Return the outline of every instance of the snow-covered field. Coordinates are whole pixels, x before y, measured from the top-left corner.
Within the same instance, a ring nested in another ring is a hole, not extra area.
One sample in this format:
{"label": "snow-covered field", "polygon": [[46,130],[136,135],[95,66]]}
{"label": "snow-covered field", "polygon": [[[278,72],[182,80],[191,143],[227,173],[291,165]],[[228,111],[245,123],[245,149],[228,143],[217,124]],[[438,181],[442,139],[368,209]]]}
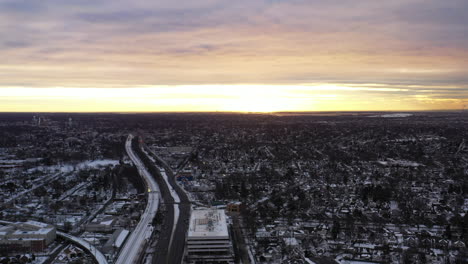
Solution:
{"label": "snow-covered field", "polygon": [[103,160],[98,160],[86,161],[76,164],[65,164],[61,165],[43,166],[36,167],[29,170],[29,172],[36,170],[47,172],[55,172],[59,171],[64,173],[69,172],[71,172],[75,170],[80,170],[90,168],[99,168],[109,166],[114,166],[120,163],[119,162],[118,160],[105,159]]}
{"label": "snow-covered field", "polygon": [[382,165],[386,166],[390,166],[394,165],[404,167],[414,167],[423,166],[425,165],[416,162],[404,160],[399,160],[387,159],[387,161],[376,161]]}
{"label": "snow-covered field", "polygon": [[375,117],[392,118],[401,118],[413,116],[413,114],[405,113],[393,113],[391,114],[387,114],[379,115],[369,116],[371,117]]}

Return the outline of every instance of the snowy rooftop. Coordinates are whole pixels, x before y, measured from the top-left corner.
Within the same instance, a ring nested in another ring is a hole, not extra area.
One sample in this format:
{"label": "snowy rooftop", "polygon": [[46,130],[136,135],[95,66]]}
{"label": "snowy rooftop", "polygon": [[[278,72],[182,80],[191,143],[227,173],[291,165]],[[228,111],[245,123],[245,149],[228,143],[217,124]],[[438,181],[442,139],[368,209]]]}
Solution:
{"label": "snowy rooftop", "polygon": [[51,226],[45,223],[40,222],[31,220],[28,220],[28,221],[24,223],[26,224],[38,227],[39,228],[50,228]]}
{"label": "snowy rooftop", "polygon": [[210,238],[214,237],[219,238],[228,238],[228,231],[227,227],[226,216],[224,210],[212,209],[205,209],[201,210],[193,210],[191,216],[189,229],[188,238]]}
{"label": "snowy rooftop", "polygon": [[43,228],[36,230],[32,231],[28,230],[16,230],[11,234],[16,235],[46,235],[49,233],[54,231],[54,228]]}
{"label": "snowy rooftop", "polygon": [[284,241],[286,245],[291,246],[297,246],[299,244],[296,238],[292,237],[288,238],[283,238]]}
{"label": "snowy rooftop", "polygon": [[[0,226],[0,236],[4,237],[8,235],[8,239],[16,239],[15,235],[16,236],[22,236],[33,235],[46,235],[50,233],[55,233],[55,227],[44,223],[33,221],[29,221],[25,222],[18,222],[14,223],[10,222],[10,224],[5,226]],[[4,223],[6,222],[1,222]]]}

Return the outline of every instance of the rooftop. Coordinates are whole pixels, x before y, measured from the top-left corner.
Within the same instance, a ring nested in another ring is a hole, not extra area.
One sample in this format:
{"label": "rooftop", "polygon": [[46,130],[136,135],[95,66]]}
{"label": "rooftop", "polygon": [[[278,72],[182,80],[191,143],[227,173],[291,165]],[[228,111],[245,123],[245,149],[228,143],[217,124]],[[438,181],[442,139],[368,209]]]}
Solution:
{"label": "rooftop", "polygon": [[188,238],[229,238],[228,231],[227,227],[226,216],[224,210],[214,209],[203,209],[201,210],[193,210],[190,219]]}

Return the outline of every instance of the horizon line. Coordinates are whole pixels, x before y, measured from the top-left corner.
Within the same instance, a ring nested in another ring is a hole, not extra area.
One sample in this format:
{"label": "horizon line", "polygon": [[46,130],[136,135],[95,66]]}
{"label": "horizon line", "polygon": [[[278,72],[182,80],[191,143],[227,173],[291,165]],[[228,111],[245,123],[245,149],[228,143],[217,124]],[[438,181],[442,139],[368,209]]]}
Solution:
{"label": "horizon line", "polygon": [[297,114],[304,113],[372,113],[379,112],[383,113],[404,112],[412,113],[427,112],[467,112],[468,114],[468,109],[429,109],[427,110],[332,110],[322,111],[318,110],[300,111],[270,111],[272,112],[254,111],[0,111],[0,114],[32,114],[36,113],[41,114],[214,114],[273,114],[292,113],[290,114],[299,113]]}

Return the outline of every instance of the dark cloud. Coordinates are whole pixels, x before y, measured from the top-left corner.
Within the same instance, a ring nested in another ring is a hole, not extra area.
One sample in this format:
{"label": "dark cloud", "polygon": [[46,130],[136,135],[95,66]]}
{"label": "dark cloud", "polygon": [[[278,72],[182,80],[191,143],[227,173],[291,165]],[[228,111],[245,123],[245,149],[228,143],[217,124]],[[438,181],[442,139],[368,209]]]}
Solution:
{"label": "dark cloud", "polygon": [[437,24],[445,26],[449,25],[458,26],[466,25],[468,22],[468,16],[465,15],[468,11],[468,1],[462,0],[440,1],[430,0],[426,2],[409,3],[396,8],[396,17],[401,20],[417,24]]}
{"label": "dark cloud", "polygon": [[40,2],[42,1],[17,0],[8,0],[0,2],[0,12],[3,13],[11,12],[24,13],[33,13],[43,11],[43,6]]}
{"label": "dark cloud", "polygon": [[92,23],[126,23],[136,21],[142,21],[146,18],[154,15],[152,11],[146,10],[132,10],[128,11],[107,12],[95,13],[81,13],[76,15],[76,19]]}
{"label": "dark cloud", "polygon": [[6,40],[4,41],[0,41],[0,48],[9,49],[16,49],[30,47],[32,44],[28,42],[22,41],[14,41],[16,40],[8,41],[10,40]]}

